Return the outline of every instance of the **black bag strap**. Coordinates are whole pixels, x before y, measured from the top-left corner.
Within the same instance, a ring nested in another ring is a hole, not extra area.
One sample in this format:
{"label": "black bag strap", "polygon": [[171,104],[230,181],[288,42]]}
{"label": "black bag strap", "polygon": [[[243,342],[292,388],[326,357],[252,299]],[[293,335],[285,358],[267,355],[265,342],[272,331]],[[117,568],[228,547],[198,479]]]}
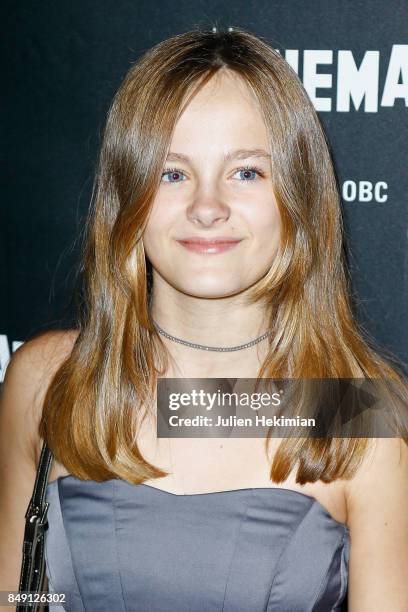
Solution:
{"label": "black bag strap", "polygon": [[[53,458],[52,453],[44,441],[41,453],[32,496],[29,503],[25,516],[26,520],[22,552],[23,552],[19,587],[19,591],[29,591],[37,593],[41,591],[44,583],[45,571],[44,548],[44,533],[48,526],[47,514],[49,505],[49,502],[45,502],[45,494],[51,465]],[[18,605],[15,612],[32,611],[37,610],[40,603],[35,602],[31,605],[27,606]]]}

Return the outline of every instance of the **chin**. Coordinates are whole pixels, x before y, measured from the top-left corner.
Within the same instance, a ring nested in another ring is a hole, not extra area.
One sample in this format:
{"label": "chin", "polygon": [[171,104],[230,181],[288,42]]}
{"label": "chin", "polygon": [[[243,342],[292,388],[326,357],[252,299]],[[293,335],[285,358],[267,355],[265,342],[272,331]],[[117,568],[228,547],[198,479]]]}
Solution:
{"label": "chin", "polygon": [[198,283],[179,285],[177,288],[182,292],[193,297],[200,298],[221,298],[230,296],[241,292],[243,288],[235,286],[230,287],[224,283],[205,282],[199,279]]}

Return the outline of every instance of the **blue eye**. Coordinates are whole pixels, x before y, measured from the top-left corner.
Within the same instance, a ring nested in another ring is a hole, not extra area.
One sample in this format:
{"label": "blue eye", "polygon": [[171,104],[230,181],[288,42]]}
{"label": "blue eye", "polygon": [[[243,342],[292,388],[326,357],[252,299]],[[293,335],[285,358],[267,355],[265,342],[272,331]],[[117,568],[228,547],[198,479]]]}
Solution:
{"label": "blue eye", "polygon": [[257,176],[263,176],[263,173],[259,168],[255,167],[245,167],[237,169],[236,173],[240,173],[240,177],[242,181],[251,181],[255,180]]}
{"label": "blue eye", "polygon": [[172,183],[176,183],[181,182],[183,181],[178,179],[185,176],[184,173],[176,168],[171,168],[173,169],[169,169],[162,173],[162,179],[166,176],[170,176],[169,180],[165,180],[162,182]]}
{"label": "blue eye", "polygon": [[[249,182],[254,181],[258,177],[263,177],[264,175],[263,171],[259,168],[255,166],[250,167],[246,166],[247,167],[238,168],[234,174],[240,173],[240,182]],[[162,173],[162,182],[169,183],[177,183],[184,182],[186,178],[185,174],[177,168],[170,168]],[[166,179],[163,177],[167,177]]]}

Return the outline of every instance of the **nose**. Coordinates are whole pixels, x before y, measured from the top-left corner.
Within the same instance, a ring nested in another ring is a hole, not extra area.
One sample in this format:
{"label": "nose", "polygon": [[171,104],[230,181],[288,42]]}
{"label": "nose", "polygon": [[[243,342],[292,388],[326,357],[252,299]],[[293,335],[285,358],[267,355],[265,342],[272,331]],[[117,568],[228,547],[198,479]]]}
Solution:
{"label": "nose", "polygon": [[193,224],[209,227],[216,223],[218,224],[229,219],[231,212],[230,208],[220,197],[220,195],[216,189],[198,189],[194,195],[194,199],[187,209],[187,217]]}

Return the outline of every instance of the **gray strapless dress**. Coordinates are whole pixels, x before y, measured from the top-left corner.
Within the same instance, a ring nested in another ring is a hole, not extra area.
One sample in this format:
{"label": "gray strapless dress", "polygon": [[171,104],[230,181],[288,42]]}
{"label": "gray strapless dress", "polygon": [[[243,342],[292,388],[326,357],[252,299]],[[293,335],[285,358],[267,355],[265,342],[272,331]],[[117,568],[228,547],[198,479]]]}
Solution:
{"label": "gray strapless dress", "polygon": [[45,536],[45,554],[50,593],[66,593],[66,604],[50,607],[50,611],[85,612],[320,612],[339,611],[347,590],[349,551],[349,532],[347,526],[335,520],[317,500],[305,494],[282,488],[250,488],[203,494],[177,495],[144,484],[132,485],[123,480],[113,479],[100,483],[70,476],[61,477],[47,485],[49,527]]}

